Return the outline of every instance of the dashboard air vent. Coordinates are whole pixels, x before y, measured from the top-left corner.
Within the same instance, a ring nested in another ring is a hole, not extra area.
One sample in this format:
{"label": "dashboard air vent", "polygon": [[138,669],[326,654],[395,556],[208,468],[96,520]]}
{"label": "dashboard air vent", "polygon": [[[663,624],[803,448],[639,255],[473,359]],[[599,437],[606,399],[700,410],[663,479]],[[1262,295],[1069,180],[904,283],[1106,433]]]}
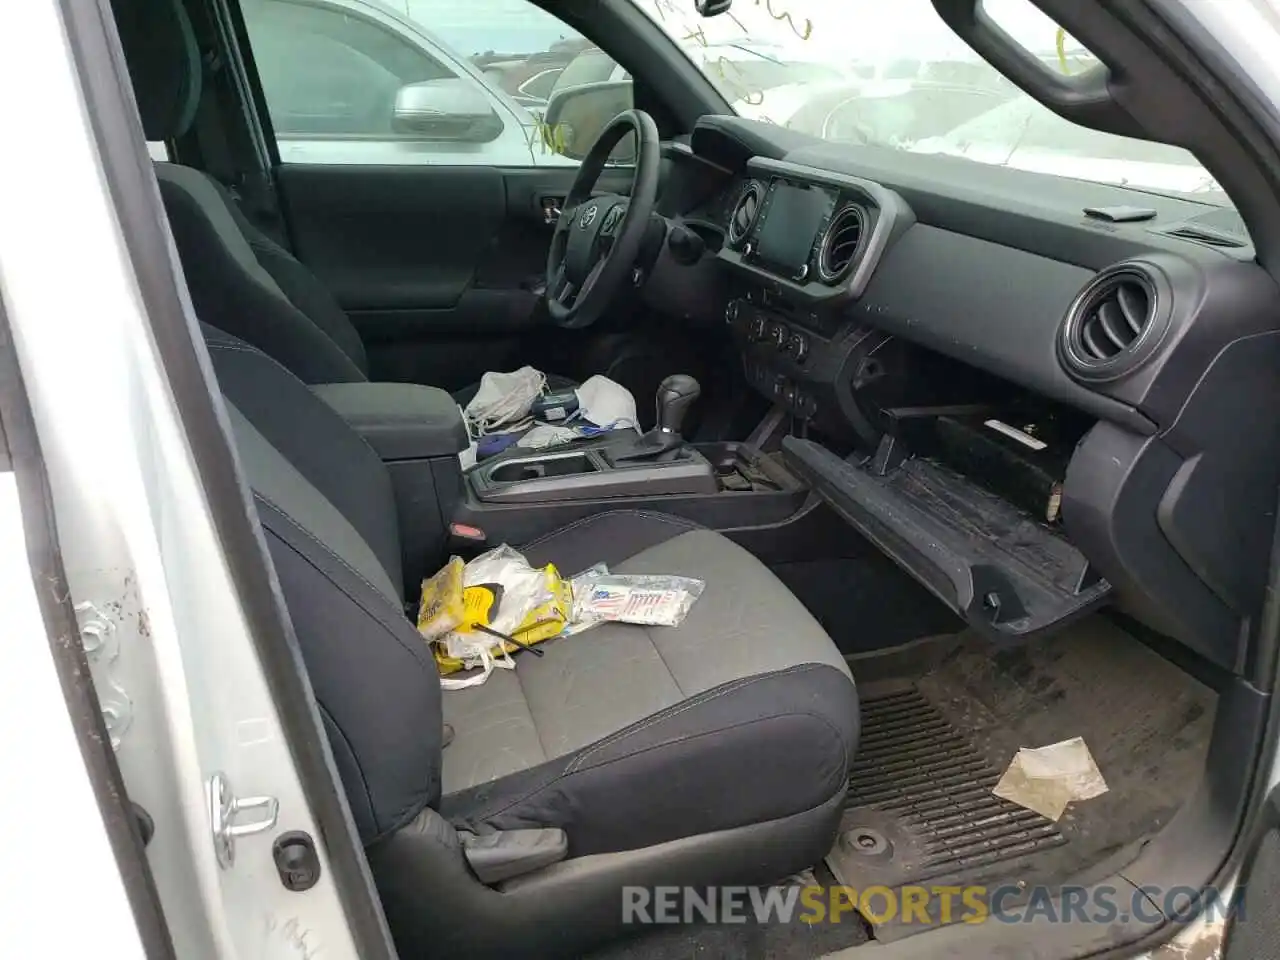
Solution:
{"label": "dashboard air vent", "polygon": [[746,183],[734,204],[729,216],[728,229],[729,242],[733,246],[739,246],[747,236],[755,222],[764,194],[764,186],[758,181],[753,180]]}
{"label": "dashboard air vent", "polygon": [[819,280],[829,284],[840,281],[853,264],[866,230],[866,214],[861,207],[851,204],[839,210],[833,217],[822,239],[818,259]]}
{"label": "dashboard air vent", "polygon": [[1077,297],[1064,320],[1059,343],[1061,355],[1069,372],[1084,380],[1111,380],[1131,371],[1144,361],[1158,344],[1168,324],[1169,306],[1153,271],[1144,265],[1125,264],[1101,271]]}
{"label": "dashboard air vent", "polygon": [[1164,231],[1166,235],[1199,243],[1212,247],[1225,248],[1243,248],[1249,246],[1248,241],[1240,237],[1224,233],[1208,227],[1188,223]]}

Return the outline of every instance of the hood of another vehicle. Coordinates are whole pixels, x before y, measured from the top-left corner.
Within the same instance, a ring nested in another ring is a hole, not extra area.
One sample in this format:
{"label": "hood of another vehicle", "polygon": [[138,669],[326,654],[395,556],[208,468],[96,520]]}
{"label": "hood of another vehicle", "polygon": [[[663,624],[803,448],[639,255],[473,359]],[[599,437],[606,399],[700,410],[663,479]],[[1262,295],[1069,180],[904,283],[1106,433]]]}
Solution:
{"label": "hood of another vehicle", "polygon": [[1081,156],[1040,149],[1019,148],[1010,153],[1007,147],[975,144],[962,149],[939,137],[920,141],[911,148],[912,152],[945,154],[989,164],[1064,177],[1145,189],[1189,194],[1222,191],[1217,182],[1200,167],[1192,163],[1180,164]]}
{"label": "hood of another vehicle", "polygon": [[[837,102],[857,94],[861,85],[854,81],[838,80],[828,82],[787,84],[774,87],[764,91],[760,103],[748,103],[746,99],[737,100],[732,105],[738,114],[749,119],[764,120],[817,135],[821,129],[807,129],[807,119],[798,116],[801,110],[809,104],[820,101]],[[801,120],[801,125],[794,124],[792,120]]]}

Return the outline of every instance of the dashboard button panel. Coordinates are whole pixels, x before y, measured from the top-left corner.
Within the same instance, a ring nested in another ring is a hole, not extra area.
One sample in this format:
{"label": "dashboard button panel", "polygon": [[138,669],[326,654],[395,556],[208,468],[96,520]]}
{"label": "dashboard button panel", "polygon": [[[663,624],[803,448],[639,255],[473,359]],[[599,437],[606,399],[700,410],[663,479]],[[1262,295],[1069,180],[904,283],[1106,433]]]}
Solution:
{"label": "dashboard button panel", "polygon": [[809,420],[817,417],[824,402],[830,405],[829,388],[832,343],[808,324],[808,313],[797,316],[780,308],[769,299],[761,289],[752,289],[742,297],[729,301],[724,312],[727,323],[743,354],[744,371],[751,386],[773,402],[782,406],[795,415]]}

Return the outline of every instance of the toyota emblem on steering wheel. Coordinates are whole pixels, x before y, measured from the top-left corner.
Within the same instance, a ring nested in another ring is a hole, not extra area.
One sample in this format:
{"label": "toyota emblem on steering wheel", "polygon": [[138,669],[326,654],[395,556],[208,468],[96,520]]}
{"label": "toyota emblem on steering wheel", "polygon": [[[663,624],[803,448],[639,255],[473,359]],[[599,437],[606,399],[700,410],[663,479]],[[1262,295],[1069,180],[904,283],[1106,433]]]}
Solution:
{"label": "toyota emblem on steering wheel", "polygon": [[583,213],[579,220],[579,226],[582,230],[588,228],[595,220],[597,213],[597,205],[591,205]]}

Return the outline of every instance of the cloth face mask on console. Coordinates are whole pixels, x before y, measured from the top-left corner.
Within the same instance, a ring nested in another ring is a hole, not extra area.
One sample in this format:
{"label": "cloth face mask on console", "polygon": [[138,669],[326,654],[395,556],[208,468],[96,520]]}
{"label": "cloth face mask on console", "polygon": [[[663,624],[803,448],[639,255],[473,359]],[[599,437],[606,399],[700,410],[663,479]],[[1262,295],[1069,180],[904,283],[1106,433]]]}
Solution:
{"label": "cloth face mask on console", "polygon": [[525,420],[533,403],[544,391],[546,384],[546,375],[530,366],[525,366],[514,372],[486,372],[482,378],[477,393],[464,409],[465,416],[474,436],[482,436]]}

